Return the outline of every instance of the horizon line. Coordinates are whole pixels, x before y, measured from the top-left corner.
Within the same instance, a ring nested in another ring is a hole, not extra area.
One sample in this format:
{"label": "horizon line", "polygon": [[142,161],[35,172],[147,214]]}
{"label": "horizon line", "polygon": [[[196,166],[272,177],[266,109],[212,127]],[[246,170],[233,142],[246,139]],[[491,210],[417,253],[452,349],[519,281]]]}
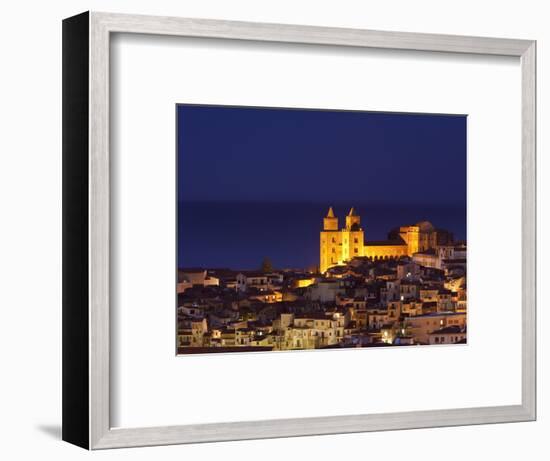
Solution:
{"label": "horizon line", "polygon": [[182,199],[178,198],[177,203],[243,203],[260,204],[264,203],[273,204],[299,204],[333,206],[347,206],[345,207],[360,205],[397,205],[408,206],[412,205],[417,206],[447,206],[467,208],[467,204],[446,202],[414,202],[372,201],[332,201],[326,200],[321,201],[317,200],[313,201],[303,199],[296,201],[280,199],[223,199]]}

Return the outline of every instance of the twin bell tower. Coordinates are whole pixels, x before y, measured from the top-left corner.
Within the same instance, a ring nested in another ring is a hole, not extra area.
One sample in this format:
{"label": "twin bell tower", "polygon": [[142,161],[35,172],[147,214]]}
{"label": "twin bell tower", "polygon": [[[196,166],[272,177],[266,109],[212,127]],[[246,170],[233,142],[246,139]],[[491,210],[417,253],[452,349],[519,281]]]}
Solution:
{"label": "twin bell tower", "polygon": [[320,234],[320,272],[323,273],[329,268],[333,266],[343,264],[343,262],[359,256],[363,256],[364,248],[364,232],[360,225],[360,218],[352,207],[346,217],[346,226],[339,230],[338,219],[335,215],[332,207],[330,207],[323,221],[323,229]]}

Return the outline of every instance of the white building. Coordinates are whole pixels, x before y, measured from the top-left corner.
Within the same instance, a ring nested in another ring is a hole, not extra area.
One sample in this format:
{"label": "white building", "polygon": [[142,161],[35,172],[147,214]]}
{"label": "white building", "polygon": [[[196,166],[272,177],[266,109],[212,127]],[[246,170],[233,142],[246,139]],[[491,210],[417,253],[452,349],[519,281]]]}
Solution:
{"label": "white building", "polygon": [[269,279],[268,275],[261,272],[242,272],[237,275],[237,290],[243,292],[247,291],[250,288],[256,288],[260,290],[266,290],[270,288]]}
{"label": "white building", "polygon": [[323,303],[331,302],[335,302],[338,295],[344,293],[344,289],[341,289],[339,280],[329,279],[325,279],[319,281],[308,288],[308,292],[309,296],[312,301],[317,301]]}

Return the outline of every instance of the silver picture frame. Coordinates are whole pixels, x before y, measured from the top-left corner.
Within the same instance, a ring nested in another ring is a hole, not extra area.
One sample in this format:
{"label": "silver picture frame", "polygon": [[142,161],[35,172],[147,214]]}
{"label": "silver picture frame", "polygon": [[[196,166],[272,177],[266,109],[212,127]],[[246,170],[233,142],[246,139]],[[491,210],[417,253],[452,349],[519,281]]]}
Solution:
{"label": "silver picture frame", "polygon": [[[409,33],[322,27],[88,12],[63,20],[63,440],[88,449],[98,449],[316,435],[448,426],[531,421],[536,420],[536,41],[529,40]],[[109,88],[110,40],[113,33],[160,35],[372,48],[518,57],[521,64],[522,182],[522,397],[519,405],[371,414],[138,428],[112,428],[110,422],[110,202],[110,103]]]}

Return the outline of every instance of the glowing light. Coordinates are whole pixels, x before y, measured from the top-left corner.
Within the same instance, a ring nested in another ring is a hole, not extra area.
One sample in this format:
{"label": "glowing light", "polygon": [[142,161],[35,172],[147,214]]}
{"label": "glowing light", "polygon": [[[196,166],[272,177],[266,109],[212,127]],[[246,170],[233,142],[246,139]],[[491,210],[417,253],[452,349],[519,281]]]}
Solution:
{"label": "glowing light", "polygon": [[300,279],[295,282],[298,289],[299,288],[305,288],[309,286],[314,284],[315,280],[314,278],[310,278],[306,279]]}

